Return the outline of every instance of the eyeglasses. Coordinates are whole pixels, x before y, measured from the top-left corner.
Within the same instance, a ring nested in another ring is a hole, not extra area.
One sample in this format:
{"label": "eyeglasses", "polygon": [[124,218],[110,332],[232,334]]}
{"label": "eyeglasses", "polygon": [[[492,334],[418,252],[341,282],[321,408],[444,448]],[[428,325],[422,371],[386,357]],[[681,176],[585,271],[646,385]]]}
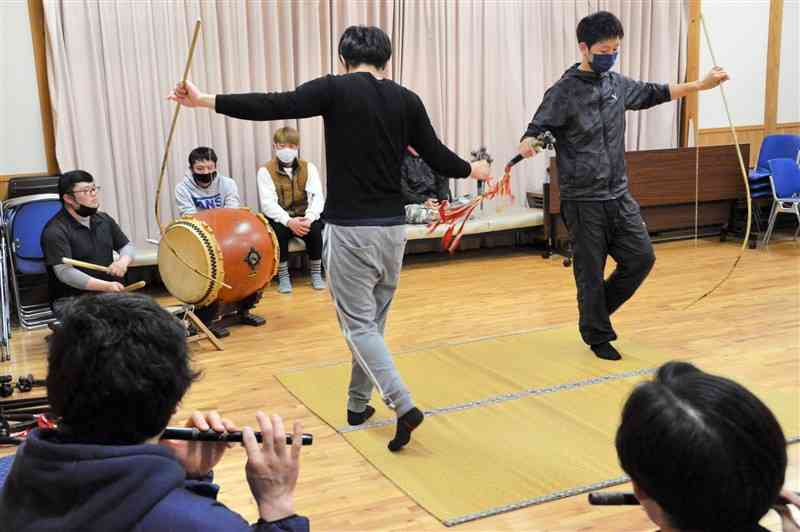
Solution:
{"label": "eyeglasses", "polygon": [[101,187],[99,186],[93,186],[86,188],[72,191],[72,194],[96,194],[101,191]]}

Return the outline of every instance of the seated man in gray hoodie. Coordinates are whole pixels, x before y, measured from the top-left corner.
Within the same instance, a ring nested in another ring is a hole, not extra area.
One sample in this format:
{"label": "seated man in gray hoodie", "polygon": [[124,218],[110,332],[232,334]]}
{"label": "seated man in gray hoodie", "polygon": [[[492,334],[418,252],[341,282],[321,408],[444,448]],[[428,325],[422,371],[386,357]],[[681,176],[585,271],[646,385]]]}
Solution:
{"label": "seated man in gray hoodie", "polygon": [[241,207],[237,184],[232,178],[217,173],[217,156],[214,150],[208,147],[196,147],[189,155],[190,175],[186,175],[176,187],[175,193],[178,210],[181,216],[192,214],[202,210],[216,208],[237,208]]}
{"label": "seated man in gray hoodie", "polygon": [[[190,215],[206,209],[221,208],[237,208],[241,207],[237,184],[232,178],[217,173],[217,155],[211,147],[197,147],[189,153],[189,165],[191,174],[186,176],[176,187],[175,196],[180,216]],[[265,324],[265,319],[250,312],[262,297],[260,291],[237,303],[235,312],[240,323],[256,326]],[[215,302],[210,305],[197,309],[197,315],[211,330],[218,337],[225,337],[230,334],[228,330],[220,325],[212,325],[221,314],[228,314],[220,306],[220,302]]]}

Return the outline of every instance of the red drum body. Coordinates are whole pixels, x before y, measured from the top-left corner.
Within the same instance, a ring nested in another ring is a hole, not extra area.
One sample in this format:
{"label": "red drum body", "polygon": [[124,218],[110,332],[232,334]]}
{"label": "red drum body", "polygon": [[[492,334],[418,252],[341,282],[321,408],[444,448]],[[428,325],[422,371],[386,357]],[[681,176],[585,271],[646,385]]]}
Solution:
{"label": "red drum body", "polygon": [[[263,215],[254,213],[249,209],[218,208],[206,210],[177,219],[167,227],[159,247],[158,260],[159,272],[164,283],[170,293],[183,302],[203,307],[219,300],[225,303],[236,303],[265,287],[276,274],[279,261],[279,250],[276,237]],[[170,245],[191,267],[187,266],[169,249]],[[199,276],[192,268],[204,274]],[[232,288],[222,286],[222,281]]]}

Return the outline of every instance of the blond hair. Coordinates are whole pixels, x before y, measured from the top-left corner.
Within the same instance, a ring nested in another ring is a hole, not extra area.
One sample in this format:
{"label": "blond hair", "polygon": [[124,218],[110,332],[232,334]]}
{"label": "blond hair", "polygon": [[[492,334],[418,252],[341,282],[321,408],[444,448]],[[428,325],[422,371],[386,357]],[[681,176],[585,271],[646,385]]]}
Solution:
{"label": "blond hair", "polygon": [[279,129],[274,133],[273,140],[274,144],[290,144],[299,145],[300,141],[300,136],[298,131],[294,128],[286,126]]}

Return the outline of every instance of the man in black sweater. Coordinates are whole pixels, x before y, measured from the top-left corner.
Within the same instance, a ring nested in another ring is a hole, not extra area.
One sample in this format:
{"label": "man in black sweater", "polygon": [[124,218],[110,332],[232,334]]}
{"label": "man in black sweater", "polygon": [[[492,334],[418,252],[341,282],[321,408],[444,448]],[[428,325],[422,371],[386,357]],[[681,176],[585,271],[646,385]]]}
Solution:
{"label": "man in black sweater", "polygon": [[350,425],[362,425],[375,411],[369,404],[373,387],[377,388],[384,402],[395,411],[398,418],[395,437],[389,442],[389,450],[397,451],[410,441],[410,433],[422,423],[424,415],[415,405],[397,370],[383,337],[388,311],[398,284],[406,240],[404,203],[401,189],[400,168],[407,145],[413,145],[428,164],[440,174],[463,178],[488,179],[489,167],[485,161],[470,164],[445,147],[435,134],[423,103],[417,95],[385,77],[384,68],[391,56],[391,41],[383,31],[376,27],[350,26],[339,41],[339,55],[347,73],[343,75],[327,75],[300,85],[296,90],[285,93],[213,95],[203,93],[190,82],[177,85],[170,98],[188,107],[206,107],[231,117],[252,120],[282,120],[322,116],[324,120],[328,179],[328,191],[323,217],[325,222],[323,259],[340,326],[353,357],[347,412]]}
{"label": "man in black sweater", "polygon": [[[612,13],[601,11],[581,19],[576,31],[582,62],[574,65],[549,89],[530,123],[519,147],[519,153],[527,158],[536,152],[532,140],[547,130],[555,136],[562,215],[573,243],[574,260],[573,267],[578,296],[580,334],[598,358],[617,361],[622,357],[611,343],[617,336],[610,322],[610,315],[631,297],[647,276],[655,261],[655,255],[637,203],[628,190],[625,157],[625,111],[642,110],[695,92],[710,89],[728,79],[726,72],[715,66],[703,80],[676,85],[649,83],[633,80],[610,70],[614,63],[624,34],[621,22]],[[608,254],[616,261],[617,267],[607,280],[603,277]]]}

